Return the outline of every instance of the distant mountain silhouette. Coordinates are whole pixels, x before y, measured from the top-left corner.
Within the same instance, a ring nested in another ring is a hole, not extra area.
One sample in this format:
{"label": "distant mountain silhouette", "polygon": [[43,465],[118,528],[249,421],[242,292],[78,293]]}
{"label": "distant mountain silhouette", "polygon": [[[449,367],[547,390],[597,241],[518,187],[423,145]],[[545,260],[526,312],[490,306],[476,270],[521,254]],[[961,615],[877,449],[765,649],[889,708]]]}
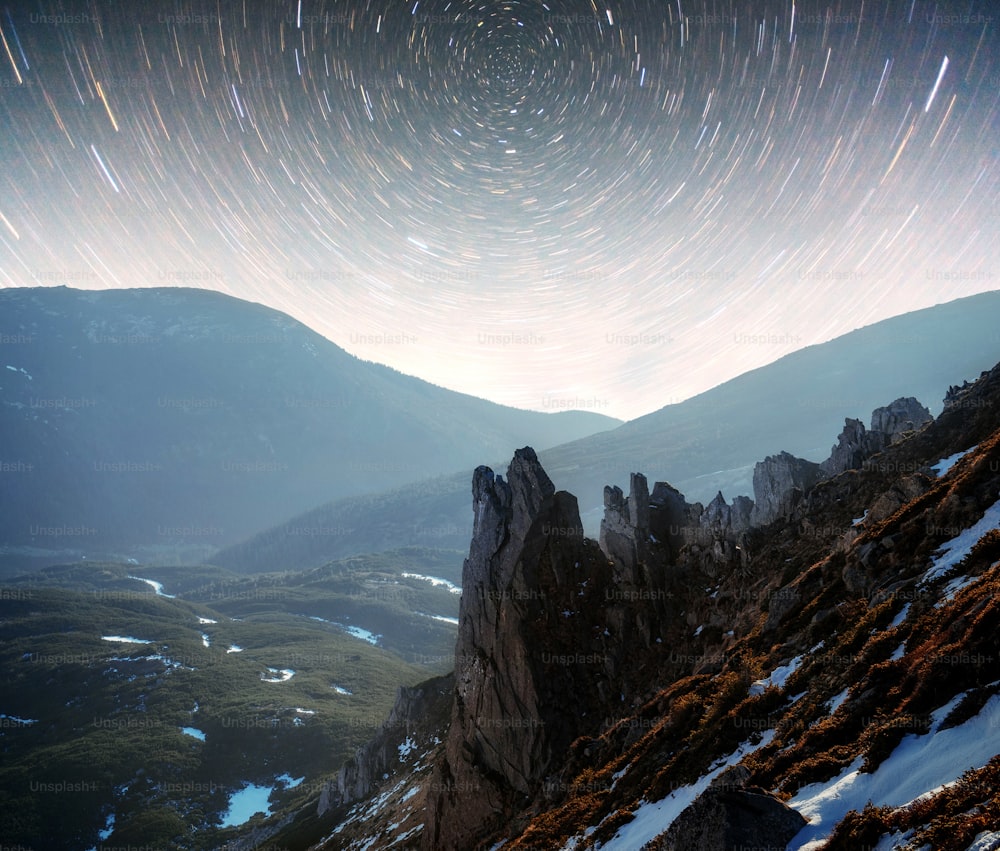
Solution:
{"label": "distant mountain silhouette", "polygon": [[353,356],[283,313],[215,292],[180,288],[86,291],[62,287],[0,290],[0,551],[0,559],[18,562],[33,554],[42,560],[90,554],[115,554],[176,560],[183,552],[205,554],[330,499],[383,490],[449,471],[468,471],[484,457],[502,457],[528,441],[547,447],[618,425],[622,421],[585,411],[546,413],[522,411],[453,392]]}
{"label": "distant mountain silhouette", "polygon": [[[645,471],[650,481],[667,480],[691,499],[707,503],[721,489],[727,499],[751,492],[754,463],[783,450],[816,462],[827,458],[846,417],[867,418],[874,409],[902,396],[915,396],[936,415],[941,412],[943,395],[958,376],[973,379],[1000,360],[1000,292],[989,292],[888,319],[788,355],[678,404],[673,404],[611,430],[537,453],[557,488],[577,494],[586,533],[594,537],[603,512],[603,487],[611,483],[627,488],[631,471]],[[329,503],[214,556],[212,561],[238,570],[262,570],[279,552],[289,567],[315,566],[336,557],[409,545],[464,550],[472,530],[468,509],[468,476],[459,474],[412,485],[362,500],[352,499]],[[304,536],[301,529],[336,530],[336,534]],[[498,464],[505,462],[500,456],[483,456]]]}

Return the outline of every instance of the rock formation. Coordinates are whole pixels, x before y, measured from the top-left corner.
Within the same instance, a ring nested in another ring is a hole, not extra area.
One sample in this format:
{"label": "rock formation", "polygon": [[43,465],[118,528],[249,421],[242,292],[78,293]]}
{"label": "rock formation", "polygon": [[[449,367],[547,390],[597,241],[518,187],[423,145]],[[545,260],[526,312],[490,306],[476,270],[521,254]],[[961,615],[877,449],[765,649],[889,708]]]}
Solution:
{"label": "rock formation", "polygon": [[664,545],[668,550],[668,556],[672,559],[676,558],[683,546],[704,541],[704,532],[698,522],[704,511],[700,503],[688,504],[683,494],[666,482],[657,482],[650,497],[649,528],[652,542]]}
{"label": "rock formation", "polygon": [[649,515],[650,500],[647,481],[644,475],[632,472],[630,479],[630,494],[626,499],[619,487],[606,486],[604,490],[605,516],[600,527],[600,545],[603,552],[617,566],[620,580],[631,583],[635,581],[639,564],[647,561],[650,534]]}
{"label": "rock formation", "polygon": [[838,442],[832,448],[830,457],[820,464],[823,473],[828,476],[834,476],[851,469],[860,469],[865,460],[872,454],[882,448],[880,440],[873,440],[874,435],[867,431],[863,423],[858,419],[846,418],[844,427],[838,438]]}
{"label": "rock formation", "polygon": [[872,413],[870,430],[866,430],[861,420],[846,418],[844,428],[838,438],[838,443],[832,448],[830,457],[820,465],[824,476],[834,476],[851,469],[861,469],[868,459],[889,446],[902,440],[907,433],[914,431],[933,419],[928,409],[913,397],[898,398],[889,405],[875,409]]}
{"label": "rock formation", "polygon": [[893,444],[904,438],[906,433],[918,429],[933,419],[928,409],[913,397],[900,397],[887,406],[875,409],[872,414],[871,427],[872,432],[880,432],[888,436],[888,443]]}
{"label": "rock formation", "polygon": [[317,808],[317,815],[321,816],[329,810],[361,800],[368,796],[383,779],[399,762],[399,747],[405,740],[422,732],[428,721],[446,715],[446,705],[450,703],[454,682],[452,674],[431,679],[413,687],[400,687],[392,710],[373,738],[357,750],[356,754],[341,767],[335,781],[323,786]]}
{"label": "rock formation", "polygon": [[768,457],[755,465],[753,476],[754,504],[750,517],[752,526],[763,526],[790,513],[805,492],[824,476],[819,464],[782,452],[777,455]]}
{"label": "rock formation", "polygon": [[732,506],[728,504],[720,491],[706,507],[699,520],[700,526],[714,539],[735,539],[750,528],[752,512],[754,503],[748,496],[735,496]]}
{"label": "rock formation", "polygon": [[454,703],[443,757],[434,768],[423,846],[429,849],[464,849],[476,846],[537,796],[544,778],[576,737],[598,724],[600,701],[608,697],[617,660],[606,652],[606,633],[593,627],[606,605],[605,590],[613,586],[610,565],[593,541],[585,541],[575,496],[556,491],[531,448],[518,449],[509,467],[507,482],[487,467],[476,468],[473,481],[474,534],[464,567],[457,642]]}

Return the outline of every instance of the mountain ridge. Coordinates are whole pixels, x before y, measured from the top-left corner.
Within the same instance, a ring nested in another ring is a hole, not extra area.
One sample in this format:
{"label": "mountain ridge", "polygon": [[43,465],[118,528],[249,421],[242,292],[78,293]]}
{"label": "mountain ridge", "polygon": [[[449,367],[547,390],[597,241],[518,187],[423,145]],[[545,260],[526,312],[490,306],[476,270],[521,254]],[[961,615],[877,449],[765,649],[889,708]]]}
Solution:
{"label": "mountain ridge", "polygon": [[[540,460],[558,488],[578,495],[586,534],[596,536],[602,513],[601,494],[606,483],[626,484],[631,471],[646,470],[651,480],[664,479],[693,499],[708,503],[719,490],[730,498],[751,493],[754,463],[783,450],[817,463],[830,452],[830,423],[867,414],[890,399],[915,396],[936,413],[950,383],[974,378],[1000,360],[1000,337],[995,320],[1000,314],[1000,291],[957,300],[883,321],[831,341],[800,350],[703,393],[600,434],[539,451]],[[213,555],[210,559],[236,570],[267,569],[279,557],[301,568],[384,545],[389,548],[414,544],[458,551],[466,547],[471,530],[466,504],[467,473],[431,479],[374,496],[370,504],[351,499],[329,502]],[[296,527],[337,529],[339,534],[308,539],[291,533]],[[377,525],[377,533],[366,536],[361,532],[360,515]],[[486,456],[476,462],[499,463],[504,459]]]}
{"label": "mountain ridge", "polygon": [[377,491],[472,465],[484,455],[507,454],[530,437],[548,445],[620,423],[615,419],[584,411],[524,412],[451,391],[353,356],[296,320],[269,308],[209,290],[174,288],[88,291],[63,288],[0,289],[0,431],[5,435],[0,501],[11,507],[0,524],[0,540],[13,560],[19,550],[28,563],[32,547],[54,559],[113,554],[162,561],[183,552],[190,561],[331,498]]}
{"label": "mountain ridge", "polygon": [[[413,743],[416,759],[400,757],[374,799],[327,813],[329,830],[312,848],[336,849],[363,842],[369,847],[576,849],[682,848],[711,851],[754,840],[737,815],[762,796],[787,832],[776,847],[795,849],[982,849],[1000,841],[1000,789],[989,781],[1000,763],[1000,659],[995,651],[1000,575],[1000,364],[966,387],[950,387],[939,417],[898,437],[859,463],[809,487],[768,524],[748,529],[738,548],[718,548],[702,540],[671,549],[655,534],[629,552],[602,540],[603,560],[574,562],[584,542],[570,512],[568,526],[544,528],[556,498],[533,452],[520,449],[511,465],[509,491],[492,486],[492,471],[477,469],[473,486],[475,530],[466,564],[452,713],[422,722],[433,734]],[[528,729],[533,739],[564,719],[576,738],[556,755],[532,763],[525,792],[510,770],[523,755],[507,737],[512,729]],[[653,531],[670,500],[648,501],[648,514],[615,498],[605,504],[611,526]],[[600,696],[596,681],[630,677],[634,680],[623,693]],[[555,682],[570,680],[535,707],[533,682]],[[504,661],[530,635],[534,652],[522,665]],[[493,711],[462,713],[481,704],[479,693],[494,694]],[[581,586],[580,604],[560,613],[566,594]],[[428,803],[423,822],[406,802],[416,795]],[[634,478],[629,500],[649,492]],[[605,708],[595,718],[590,701]]]}

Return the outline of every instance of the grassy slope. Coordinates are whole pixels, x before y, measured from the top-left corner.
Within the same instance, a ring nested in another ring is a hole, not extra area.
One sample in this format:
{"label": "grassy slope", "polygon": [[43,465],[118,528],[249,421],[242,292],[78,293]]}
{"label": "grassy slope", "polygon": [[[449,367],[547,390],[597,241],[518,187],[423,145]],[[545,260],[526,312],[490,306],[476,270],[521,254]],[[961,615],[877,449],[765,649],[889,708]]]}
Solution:
{"label": "grassy slope", "polygon": [[[436,562],[413,554],[355,560],[303,573],[244,578],[219,568],[152,568],[115,564],[82,564],[53,567],[4,586],[0,595],[0,694],[0,751],[0,808],[3,840],[40,848],[90,847],[110,812],[117,818],[109,843],[153,842],[155,847],[214,847],[225,834],[212,829],[227,806],[227,794],[247,780],[270,784],[283,771],[306,780],[294,789],[277,789],[271,805],[292,810],[315,796],[325,774],[369,738],[392,705],[397,687],[450,667],[455,626],[413,612],[455,617],[458,597],[423,580],[401,578],[404,569],[421,574]],[[311,615],[383,635],[377,647]],[[291,680],[275,683],[262,681],[268,667],[296,671]],[[173,599],[161,596],[128,574],[159,580]],[[153,641],[143,645],[104,641],[104,635],[126,635]],[[205,743],[181,732],[185,725],[205,732]],[[37,720],[25,726],[13,718]],[[243,652],[226,653],[233,643]]]}

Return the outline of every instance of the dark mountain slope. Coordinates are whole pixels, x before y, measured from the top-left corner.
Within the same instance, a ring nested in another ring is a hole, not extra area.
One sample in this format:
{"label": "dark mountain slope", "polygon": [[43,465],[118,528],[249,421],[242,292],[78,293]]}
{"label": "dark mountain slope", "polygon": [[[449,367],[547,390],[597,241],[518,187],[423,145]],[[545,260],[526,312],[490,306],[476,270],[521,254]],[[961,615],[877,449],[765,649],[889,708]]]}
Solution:
{"label": "dark mountain slope", "polygon": [[[369,800],[325,812],[329,829],[318,847],[428,848],[583,849],[685,848],[694,851],[760,844],[760,823],[777,825],[770,841],[778,848],[981,849],[1000,839],[1000,792],[994,782],[1000,746],[1000,664],[996,640],[1000,614],[1000,365],[964,389],[952,390],[938,419],[842,473],[815,485],[773,523],[709,539],[676,529],[678,548],[651,532],[672,509],[660,486],[648,497],[641,477],[633,477],[628,503],[609,505],[602,533],[603,564],[594,563],[594,544],[580,537],[569,495],[549,492],[529,456],[520,452],[510,467],[509,499],[478,470],[474,487],[475,532],[465,568],[452,709],[418,728],[426,732]],[[422,828],[414,826],[408,800],[425,799],[428,816]],[[540,745],[540,758],[527,764],[516,741]],[[557,745],[565,731],[576,737],[566,748]],[[406,838],[394,827],[408,818]]]}
{"label": "dark mountain slope", "polygon": [[90,292],[60,287],[0,290],[0,433],[3,443],[0,472],[0,541],[9,556],[35,550],[80,554],[112,551],[149,558],[186,549],[205,553],[333,498],[382,490],[448,471],[470,468],[482,457],[505,456],[528,439],[549,446],[620,424],[617,420],[586,412],[539,413],[516,410],[447,390],[354,357],[283,313],[210,291],[173,288]]}

